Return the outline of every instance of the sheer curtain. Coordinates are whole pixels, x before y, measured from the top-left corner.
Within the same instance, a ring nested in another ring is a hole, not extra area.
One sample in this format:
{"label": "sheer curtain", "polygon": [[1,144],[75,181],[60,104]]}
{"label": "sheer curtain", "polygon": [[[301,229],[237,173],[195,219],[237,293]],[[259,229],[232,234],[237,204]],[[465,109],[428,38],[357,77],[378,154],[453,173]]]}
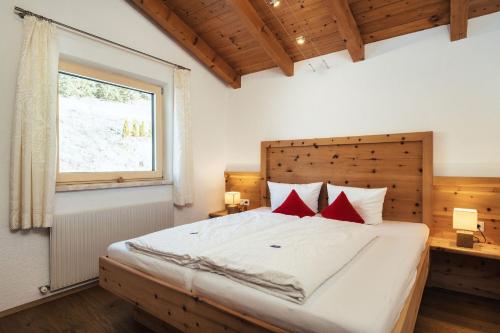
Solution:
{"label": "sheer curtain", "polygon": [[50,227],[53,219],[53,207],[55,191],[56,163],[57,76],[58,72],[58,49],[56,39],[56,29],[53,24],[27,15],[23,20],[24,28],[24,35],[17,82],[11,149],[10,190],[10,226],[11,230]]}
{"label": "sheer curtain", "polygon": [[174,130],[173,149],[173,164],[174,204],[180,206],[185,206],[193,203],[194,198],[193,189],[193,164],[191,134],[191,115],[190,92],[190,71],[182,69],[175,69],[174,74]]}

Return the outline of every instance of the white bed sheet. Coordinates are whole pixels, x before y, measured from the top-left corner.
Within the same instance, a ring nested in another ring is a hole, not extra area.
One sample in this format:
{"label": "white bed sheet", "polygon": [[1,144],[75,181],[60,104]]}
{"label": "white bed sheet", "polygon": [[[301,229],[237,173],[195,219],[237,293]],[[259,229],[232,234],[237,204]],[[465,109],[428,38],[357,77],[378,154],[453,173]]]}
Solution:
{"label": "white bed sheet", "polygon": [[414,283],[416,275],[416,268],[429,233],[428,227],[421,223],[385,222],[375,227],[379,236],[367,246],[348,264],[339,272],[329,279],[301,305],[280,299],[213,273],[197,271],[129,250],[124,242],[113,243],[108,249],[108,256],[122,263],[136,268],[177,286],[193,291],[200,296],[204,296],[236,310],[292,331],[301,332],[390,332]]}

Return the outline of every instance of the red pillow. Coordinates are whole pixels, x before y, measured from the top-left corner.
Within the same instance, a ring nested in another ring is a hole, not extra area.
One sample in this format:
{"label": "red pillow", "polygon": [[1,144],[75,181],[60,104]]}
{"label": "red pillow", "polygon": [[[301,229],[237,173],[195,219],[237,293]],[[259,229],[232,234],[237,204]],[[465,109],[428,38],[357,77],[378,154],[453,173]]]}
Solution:
{"label": "red pillow", "polygon": [[301,217],[308,216],[314,216],[315,214],[304,202],[300,197],[297,192],[293,189],[284,202],[277,208],[272,213],[279,213],[289,215],[293,215]]}
{"label": "red pillow", "polygon": [[354,208],[348,199],[345,193],[342,191],[334,201],[320,213],[325,218],[358,223],[365,224],[363,219]]}

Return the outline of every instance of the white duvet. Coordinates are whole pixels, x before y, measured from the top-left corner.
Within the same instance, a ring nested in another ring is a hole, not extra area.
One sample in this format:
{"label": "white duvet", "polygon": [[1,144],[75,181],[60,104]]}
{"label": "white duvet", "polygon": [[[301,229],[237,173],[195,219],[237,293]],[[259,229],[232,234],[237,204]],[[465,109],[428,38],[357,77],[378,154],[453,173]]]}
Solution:
{"label": "white duvet", "polygon": [[127,245],[136,250],[181,265],[193,268],[197,268],[196,264],[201,256],[209,250],[217,247],[231,240],[236,239],[253,232],[264,229],[269,230],[273,227],[287,221],[292,221],[297,219],[297,217],[280,214],[275,214],[265,211],[252,210],[215,219],[210,219],[197,222],[159,231],[127,241]]}
{"label": "white duvet", "polygon": [[208,220],[162,231],[140,237],[126,242],[131,248],[180,265],[216,273],[284,299],[302,304],[314,291],[352,259],[358,252],[376,236],[372,226],[329,220],[319,217],[300,218],[267,212],[251,211],[214,220]]}

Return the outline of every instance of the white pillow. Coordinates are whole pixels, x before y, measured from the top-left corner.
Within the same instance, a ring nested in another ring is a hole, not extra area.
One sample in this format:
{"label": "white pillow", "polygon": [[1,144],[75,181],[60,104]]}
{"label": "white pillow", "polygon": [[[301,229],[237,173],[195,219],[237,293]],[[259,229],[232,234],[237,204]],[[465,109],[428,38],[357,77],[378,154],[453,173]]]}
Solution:
{"label": "white pillow", "polygon": [[373,225],[382,223],[382,215],[384,200],[387,190],[387,188],[379,188],[371,189],[351,187],[331,185],[333,184],[327,184],[328,198],[328,204],[330,205],[337,197],[343,191],[355,209],[367,224]]}
{"label": "white pillow", "polygon": [[300,197],[309,208],[316,213],[318,212],[318,200],[321,188],[323,183],[322,182],[306,184],[296,184],[276,183],[268,181],[271,205],[271,208],[273,211],[281,205],[286,199],[293,189],[295,190]]}

